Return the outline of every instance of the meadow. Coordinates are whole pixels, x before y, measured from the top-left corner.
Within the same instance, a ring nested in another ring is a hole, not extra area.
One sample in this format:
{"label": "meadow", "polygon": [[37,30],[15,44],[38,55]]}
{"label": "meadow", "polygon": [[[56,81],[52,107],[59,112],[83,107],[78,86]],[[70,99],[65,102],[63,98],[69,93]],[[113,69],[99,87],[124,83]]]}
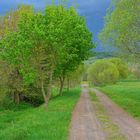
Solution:
{"label": "meadow", "polygon": [[80,95],[80,89],[72,89],[74,90],[66,91],[64,92],[63,96],[60,96],[51,100],[50,99],[49,105],[47,111],[43,104],[41,107],[34,108],[29,105],[25,104],[20,104],[20,105],[17,110],[17,107],[9,110],[0,111],[0,139],[3,140],[32,140],[40,140],[38,139],[45,140],[65,140],[68,138],[69,132],[70,123],[73,109]]}
{"label": "meadow", "polygon": [[140,81],[136,80],[131,81],[131,80],[127,81],[124,81],[116,83],[118,84],[113,85],[109,85],[102,87],[98,88],[102,91],[115,102],[120,106],[134,117],[140,120]]}

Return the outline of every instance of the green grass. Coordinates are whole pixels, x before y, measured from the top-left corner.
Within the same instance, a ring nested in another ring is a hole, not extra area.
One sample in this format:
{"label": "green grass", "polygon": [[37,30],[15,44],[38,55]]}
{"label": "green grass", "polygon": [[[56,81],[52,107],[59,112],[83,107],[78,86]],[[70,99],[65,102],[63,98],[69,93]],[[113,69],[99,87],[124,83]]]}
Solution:
{"label": "green grass", "polygon": [[134,117],[140,120],[140,81],[136,81],[137,80],[133,81],[126,81],[120,82],[115,85],[111,85],[99,88],[100,89],[107,95],[115,102],[122,107],[122,108],[128,112]]}
{"label": "green grass", "polygon": [[89,93],[91,100],[95,102],[99,102],[98,97],[97,99],[96,93],[92,91],[92,88],[89,92]]}
{"label": "green grass", "polygon": [[5,111],[0,111],[0,139],[3,140],[65,140],[68,138],[69,130],[69,126],[72,114],[73,109],[78,99],[80,94],[80,90],[79,89],[75,89],[68,92],[65,92],[63,96],[52,99],[49,104],[49,106],[47,110],[47,112],[43,104],[41,107],[35,108],[29,108],[19,111],[13,111],[9,110]]}

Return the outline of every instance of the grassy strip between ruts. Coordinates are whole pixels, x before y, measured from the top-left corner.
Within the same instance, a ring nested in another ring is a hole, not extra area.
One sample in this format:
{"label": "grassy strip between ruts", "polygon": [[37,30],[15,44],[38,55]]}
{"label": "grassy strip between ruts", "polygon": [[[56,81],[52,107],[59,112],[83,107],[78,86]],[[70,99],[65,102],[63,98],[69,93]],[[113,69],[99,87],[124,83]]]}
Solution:
{"label": "grassy strip between ruts", "polygon": [[50,101],[49,106],[47,112],[43,105],[41,107],[35,108],[31,108],[20,111],[0,111],[0,139],[3,140],[65,140],[68,138],[69,132],[69,126],[73,110],[75,105],[79,98],[80,94],[80,89],[74,89],[68,92],[64,92],[63,96],[55,98]]}
{"label": "grassy strip between ruts", "polygon": [[122,81],[124,82],[120,82],[114,85],[110,85],[98,88],[99,89],[103,92],[115,102],[119,105],[125,110],[129,113],[134,117],[138,119],[139,121],[140,119],[140,81]]}
{"label": "grassy strip between ruts", "polygon": [[91,88],[90,92],[90,96],[93,102],[94,108],[96,112],[96,115],[101,124],[101,125],[103,129],[106,134],[106,140],[126,140],[126,139],[120,131],[117,125],[115,125],[105,111],[104,107],[103,106],[96,95],[92,90]]}

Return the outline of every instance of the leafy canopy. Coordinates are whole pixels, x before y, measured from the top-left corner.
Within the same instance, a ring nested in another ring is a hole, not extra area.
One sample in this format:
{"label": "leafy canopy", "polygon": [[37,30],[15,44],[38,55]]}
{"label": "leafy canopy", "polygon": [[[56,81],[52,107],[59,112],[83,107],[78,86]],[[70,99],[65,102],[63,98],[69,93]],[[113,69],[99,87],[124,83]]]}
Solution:
{"label": "leafy canopy", "polygon": [[57,6],[51,5],[52,6],[47,6],[44,13],[39,13],[41,12],[34,13],[33,8],[27,15],[27,12],[22,12],[16,28],[16,30],[6,32],[5,37],[1,41],[1,47],[2,51],[1,54],[2,58],[10,64],[15,68],[18,69],[20,75],[22,75],[23,80],[27,85],[32,83],[41,77],[45,79],[45,75],[50,75],[50,70],[52,73],[55,69],[58,76],[63,73],[67,73],[67,71],[71,71],[75,70],[82,61],[88,57],[90,49],[93,47],[92,42],[92,35],[86,26],[85,21],[81,16],[79,16],[74,7],[66,8],[62,5]]}
{"label": "leafy canopy", "polygon": [[91,64],[89,68],[87,74],[88,72],[88,80],[94,84],[95,85],[100,85],[111,84],[116,83],[119,78],[119,72],[117,68],[114,64],[110,62],[106,59],[100,59],[102,60],[97,60],[95,63]]}
{"label": "leafy canopy", "polygon": [[100,36],[99,36],[103,43],[107,45],[116,47],[120,49],[126,53],[129,53],[135,56],[139,56],[140,54],[140,13],[140,1],[138,0],[118,0],[115,5],[115,6],[111,12],[108,12],[105,18],[106,19],[106,23],[104,28],[100,34]]}

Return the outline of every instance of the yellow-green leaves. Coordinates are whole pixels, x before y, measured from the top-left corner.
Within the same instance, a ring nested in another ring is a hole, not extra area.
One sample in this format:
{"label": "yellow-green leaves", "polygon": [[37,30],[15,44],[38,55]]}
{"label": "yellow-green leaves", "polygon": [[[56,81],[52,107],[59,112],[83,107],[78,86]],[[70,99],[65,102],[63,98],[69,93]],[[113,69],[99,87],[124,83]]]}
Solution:
{"label": "yellow-green leaves", "polygon": [[[51,5],[46,7],[45,11],[41,13],[39,12],[34,13],[32,8],[27,9],[26,7],[21,8],[19,14],[19,18],[17,22],[15,22],[15,26],[16,26],[15,30],[11,30],[7,31],[1,41],[2,53],[3,59],[15,69],[19,72],[18,74],[22,77],[21,80],[25,85],[35,84],[36,86],[40,86],[43,81],[45,85],[48,81],[48,79],[53,79],[49,77],[52,72],[54,78],[62,75],[62,73],[64,77],[70,72],[74,72],[81,63],[84,60],[88,57],[90,49],[93,47],[92,40],[92,35],[86,26],[85,21],[76,11],[74,7],[66,8],[62,5],[54,6],[56,5]],[[14,12],[17,13],[17,11]]]}
{"label": "yellow-green leaves", "polygon": [[137,56],[140,55],[140,43],[139,45],[140,39],[140,0],[122,0],[118,1],[112,13],[107,14],[106,23],[104,28],[100,34],[100,37],[103,43],[104,44],[108,44],[106,45],[117,47],[124,51]]}

